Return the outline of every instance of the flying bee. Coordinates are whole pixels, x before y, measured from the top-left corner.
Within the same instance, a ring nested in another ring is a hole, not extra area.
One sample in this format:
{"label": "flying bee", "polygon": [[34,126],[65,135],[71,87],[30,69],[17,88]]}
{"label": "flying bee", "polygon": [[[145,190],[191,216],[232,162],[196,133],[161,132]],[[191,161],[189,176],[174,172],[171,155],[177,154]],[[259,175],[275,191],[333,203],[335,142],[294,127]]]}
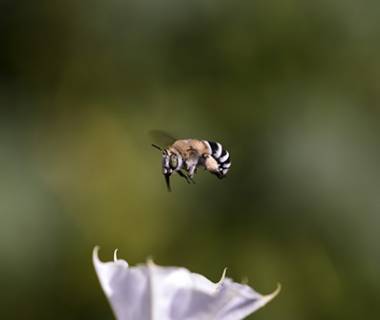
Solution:
{"label": "flying bee", "polygon": [[228,151],[224,149],[220,143],[208,140],[188,139],[175,139],[166,134],[159,131],[152,131],[151,134],[157,137],[157,135],[164,136],[173,141],[166,148],[162,148],[156,144],[152,144],[152,146],[162,151],[162,172],[165,178],[168,191],[171,191],[170,181],[170,177],[175,171],[189,183],[195,183],[193,179],[198,167],[203,167],[208,171],[221,179],[225,177],[231,165],[230,156]]}

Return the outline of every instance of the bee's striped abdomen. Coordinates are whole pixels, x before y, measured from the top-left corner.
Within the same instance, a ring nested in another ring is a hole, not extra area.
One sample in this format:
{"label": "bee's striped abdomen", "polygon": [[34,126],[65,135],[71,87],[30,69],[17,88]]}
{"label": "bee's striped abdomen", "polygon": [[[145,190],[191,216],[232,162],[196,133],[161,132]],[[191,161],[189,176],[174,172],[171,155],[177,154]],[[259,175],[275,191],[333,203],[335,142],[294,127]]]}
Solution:
{"label": "bee's striped abdomen", "polygon": [[212,141],[204,141],[207,146],[208,146],[209,150],[209,151],[212,156],[217,162],[219,166],[219,170],[222,175],[226,175],[231,165],[230,156],[228,151],[224,149],[220,143]]}

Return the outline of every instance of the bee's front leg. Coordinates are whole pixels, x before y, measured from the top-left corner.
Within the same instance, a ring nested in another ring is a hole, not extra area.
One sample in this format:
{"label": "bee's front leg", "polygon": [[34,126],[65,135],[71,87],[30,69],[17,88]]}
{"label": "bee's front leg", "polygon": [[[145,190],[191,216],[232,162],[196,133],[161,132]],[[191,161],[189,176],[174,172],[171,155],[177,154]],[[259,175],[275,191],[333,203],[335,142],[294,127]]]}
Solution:
{"label": "bee's front leg", "polygon": [[192,179],[194,178],[189,175],[186,175],[187,180],[190,184],[189,180],[190,181],[194,184],[195,184],[195,181]]}
{"label": "bee's front leg", "polygon": [[189,174],[189,178],[193,179],[191,178],[193,178],[196,171],[196,164],[191,165],[188,169]]}
{"label": "bee's front leg", "polygon": [[190,181],[194,181],[193,180],[180,170],[176,172],[178,173],[178,174],[186,180],[186,182],[190,184]]}
{"label": "bee's front leg", "polygon": [[188,172],[188,176],[192,178],[194,175],[196,171],[197,163],[197,162],[192,159],[188,159],[186,162],[186,171]]}

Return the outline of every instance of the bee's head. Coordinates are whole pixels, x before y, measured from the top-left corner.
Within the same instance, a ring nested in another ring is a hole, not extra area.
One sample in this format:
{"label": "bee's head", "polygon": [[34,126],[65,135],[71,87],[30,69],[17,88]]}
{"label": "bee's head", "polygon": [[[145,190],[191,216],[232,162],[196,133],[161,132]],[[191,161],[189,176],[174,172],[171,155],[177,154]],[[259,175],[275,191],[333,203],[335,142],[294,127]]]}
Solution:
{"label": "bee's head", "polygon": [[171,191],[170,182],[170,177],[174,170],[179,172],[182,167],[183,163],[184,162],[182,157],[179,153],[174,150],[170,150],[169,148],[165,149],[164,149],[159,146],[155,144],[152,144],[153,147],[161,151],[162,151],[162,169],[163,175],[164,175],[168,190]]}
{"label": "bee's head", "polygon": [[163,150],[162,158],[162,162],[163,174],[165,175],[169,174],[170,175],[173,171],[177,171],[181,169],[183,162],[181,155],[175,152],[165,149]]}
{"label": "bee's head", "polygon": [[180,154],[177,153],[169,150],[168,149],[164,149],[162,155],[162,167],[163,173],[165,177],[168,189],[170,192],[170,182],[169,178],[173,171],[178,171],[182,168],[183,160]]}

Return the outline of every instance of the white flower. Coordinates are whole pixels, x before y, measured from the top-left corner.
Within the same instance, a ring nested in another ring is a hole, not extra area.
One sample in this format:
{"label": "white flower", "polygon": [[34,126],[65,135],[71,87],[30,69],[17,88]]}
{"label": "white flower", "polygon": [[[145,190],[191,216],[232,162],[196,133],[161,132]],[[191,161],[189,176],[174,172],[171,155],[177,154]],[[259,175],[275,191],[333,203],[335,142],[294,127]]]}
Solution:
{"label": "white flower", "polygon": [[224,270],[221,280],[215,284],[200,274],[192,273],[185,268],[156,266],[151,260],[147,264],[129,268],[127,261],[117,259],[115,250],[113,262],[101,262],[98,257],[98,246],[93,250],[93,262],[101,285],[118,320],[214,320],[235,320],[242,319],[266,304],[278,294],[280,287],[272,294],[264,296],[259,294],[248,286],[236,283],[225,276]]}

